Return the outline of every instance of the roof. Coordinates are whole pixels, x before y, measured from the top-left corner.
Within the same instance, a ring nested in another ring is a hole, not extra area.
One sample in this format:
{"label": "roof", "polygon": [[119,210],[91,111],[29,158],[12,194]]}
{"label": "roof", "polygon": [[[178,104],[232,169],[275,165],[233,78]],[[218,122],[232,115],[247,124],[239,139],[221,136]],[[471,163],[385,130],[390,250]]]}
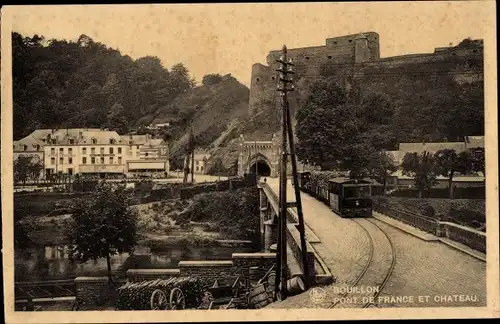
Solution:
{"label": "roof", "polygon": [[[484,182],[486,177],[482,176],[464,176],[460,175],[458,176],[454,176],[453,178],[453,182]],[[414,179],[413,177],[409,176],[403,175],[402,170],[398,170],[391,174],[392,177],[396,177],[401,180],[409,180]],[[436,179],[439,180],[448,180],[448,178],[443,176],[437,176]]]}
{"label": "roof", "polygon": [[440,150],[449,149],[455,150],[457,152],[461,152],[466,150],[465,142],[443,142],[441,143],[399,143],[399,149],[400,153],[423,153],[424,151],[434,153]]}

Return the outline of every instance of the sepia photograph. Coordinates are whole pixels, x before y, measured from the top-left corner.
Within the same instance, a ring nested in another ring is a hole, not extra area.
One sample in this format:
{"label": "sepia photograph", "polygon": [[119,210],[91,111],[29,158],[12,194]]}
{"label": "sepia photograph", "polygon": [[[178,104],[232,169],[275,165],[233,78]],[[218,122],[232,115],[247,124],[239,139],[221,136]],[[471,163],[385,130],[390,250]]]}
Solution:
{"label": "sepia photograph", "polygon": [[408,1],[404,2],[272,3],[5,6],[1,16],[2,103],[1,130],[3,273],[6,321],[18,323],[168,321],[192,321],[478,317],[499,317],[499,246],[495,3],[491,1]]}

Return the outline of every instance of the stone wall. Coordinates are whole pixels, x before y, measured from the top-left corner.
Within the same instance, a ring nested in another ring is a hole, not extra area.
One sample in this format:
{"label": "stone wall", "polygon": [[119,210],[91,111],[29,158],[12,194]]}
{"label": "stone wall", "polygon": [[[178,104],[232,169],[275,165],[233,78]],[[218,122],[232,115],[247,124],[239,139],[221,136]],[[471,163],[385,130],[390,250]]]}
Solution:
{"label": "stone wall", "polygon": [[440,222],[445,227],[444,236],[456,242],[458,242],[468,246],[473,249],[481,252],[486,254],[486,233],[481,232],[467,227],[452,223],[448,222]]}
{"label": "stone wall", "polygon": [[211,192],[232,190],[256,185],[251,181],[247,181],[244,179],[234,179],[230,180],[227,180],[208,183],[204,183],[198,184],[193,186],[180,189],[180,199],[188,199],[192,197],[197,194]]}
{"label": "stone wall", "polygon": [[93,309],[104,304],[105,300],[107,296],[106,292],[110,290],[107,277],[77,277],[74,281],[75,283],[76,297],[79,301],[80,309]]}
{"label": "stone wall", "polygon": [[[479,47],[452,47],[430,53],[402,55],[396,57],[380,58],[379,34],[372,32],[363,33],[367,40],[356,38],[359,34],[326,39],[326,46],[319,46],[289,49],[288,56],[295,62],[295,91],[289,95],[291,111],[294,112],[301,103],[307,96],[308,88],[312,83],[323,78],[321,71],[323,66],[327,66],[338,80],[339,85],[344,88],[348,88],[354,82],[364,89],[375,92],[380,92],[390,96],[401,97],[398,93],[400,83],[404,83],[410,89],[416,75],[423,80],[423,87],[430,89],[442,86],[440,80],[451,76],[457,82],[483,81],[483,49]],[[253,65],[250,90],[249,107],[249,113],[252,117],[261,111],[274,118],[273,112],[279,104],[279,96],[276,95],[277,75],[276,69],[279,64],[275,61],[281,56],[281,50],[270,51],[266,59],[267,65],[258,63]],[[414,103],[405,99],[401,104],[406,105]],[[477,74],[469,72],[471,69],[478,70]],[[418,89],[422,94],[426,91]],[[432,102],[435,98],[428,98]]]}
{"label": "stone wall", "polygon": [[144,281],[158,279],[167,279],[173,277],[180,277],[180,269],[131,269],[126,272],[127,279],[132,282],[139,281]]}
{"label": "stone wall", "polygon": [[[290,247],[295,258],[295,260],[302,260],[302,250],[301,245],[300,234],[297,228],[297,224],[287,224],[287,243]],[[310,283],[314,282],[315,274],[316,276],[315,265],[315,256],[312,248],[310,244],[306,241],[307,257],[307,261],[308,273],[309,277],[308,279]],[[302,271],[304,271],[303,266],[301,262],[299,262]]]}
{"label": "stone wall", "polygon": [[233,253],[232,260],[214,261],[209,260],[199,261],[181,261],[178,265],[180,272],[180,276],[193,276],[202,277],[213,283],[217,279],[220,285],[231,284],[235,281],[237,277],[244,278],[249,278],[249,267],[257,267],[259,268],[258,272],[260,277],[264,276],[273,265],[275,263],[276,255],[275,253]]}

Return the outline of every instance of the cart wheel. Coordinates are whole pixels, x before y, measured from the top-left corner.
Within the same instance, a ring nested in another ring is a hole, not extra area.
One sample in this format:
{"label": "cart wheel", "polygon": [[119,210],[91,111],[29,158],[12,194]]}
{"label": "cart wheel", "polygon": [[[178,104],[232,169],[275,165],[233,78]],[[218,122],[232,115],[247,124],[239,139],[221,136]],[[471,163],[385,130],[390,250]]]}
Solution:
{"label": "cart wheel", "polygon": [[152,293],[150,301],[150,306],[152,310],[164,310],[166,309],[168,305],[166,295],[163,291],[159,290],[156,290]]}
{"label": "cart wheel", "polygon": [[170,309],[185,309],[185,299],[182,291],[178,288],[175,288],[171,290],[170,297]]}

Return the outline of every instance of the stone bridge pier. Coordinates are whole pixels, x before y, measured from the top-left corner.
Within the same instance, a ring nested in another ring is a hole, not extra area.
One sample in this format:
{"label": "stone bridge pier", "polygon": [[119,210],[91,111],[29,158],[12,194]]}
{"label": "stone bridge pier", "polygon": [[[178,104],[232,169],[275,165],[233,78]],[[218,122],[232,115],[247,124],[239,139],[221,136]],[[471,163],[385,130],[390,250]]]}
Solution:
{"label": "stone bridge pier", "polygon": [[270,249],[271,245],[277,243],[277,231],[278,221],[277,216],[274,212],[273,208],[271,208],[270,203],[263,188],[261,186],[259,189],[260,203],[260,232],[261,242],[264,252],[271,252]]}

